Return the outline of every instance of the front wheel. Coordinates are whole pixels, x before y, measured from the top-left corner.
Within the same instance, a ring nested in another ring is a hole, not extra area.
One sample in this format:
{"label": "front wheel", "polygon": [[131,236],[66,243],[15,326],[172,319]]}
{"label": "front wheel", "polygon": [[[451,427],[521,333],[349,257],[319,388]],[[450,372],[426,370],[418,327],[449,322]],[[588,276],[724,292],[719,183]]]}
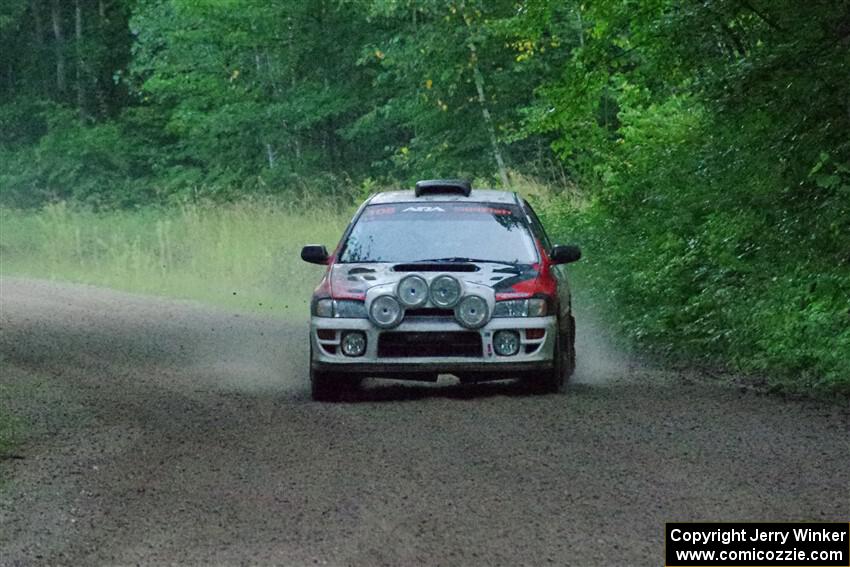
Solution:
{"label": "front wheel", "polygon": [[549,370],[528,376],[525,380],[532,393],[539,394],[545,394],[556,393],[560,391],[565,382],[566,364],[566,357],[561,344],[561,337],[557,336],[553,361],[553,367]]}
{"label": "front wheel", "polygon": [[568,378],[573,374],[575,367],[575,348],[574,344],[575,328],[574,320],[571,315],[567,329],[567,333],[562,333],[559,326],[558,334],[556,338],[553,359],[553,367],[544,373],[536,374],[527,377],[526,382],[533,392],[542,394],[557,393],[561,390]]}
{"label": "front wheel", "polygon": [[315,370],[311,368],[310,372],[311,390],[311,396],[314,401],[325,402],[334,402],[356,396],[360,380],[357,378],[334,372],[322,371]]}
{"label": "front wheel", "polygon": [[574,317],[570,314],[569,321],[569,333],[564,342],[567,350],[565,374],[565,379],[568,380],[574,374],[576,367],[576,353],[575,344],[576,330]]}
{"label": "front wheel", "polygon": [[314,401],[328,402],[340,400],[341,388],[340,380],[330,373],[322,371],[315,370],[311,368],[310,372],[311,392],[311,396]]}

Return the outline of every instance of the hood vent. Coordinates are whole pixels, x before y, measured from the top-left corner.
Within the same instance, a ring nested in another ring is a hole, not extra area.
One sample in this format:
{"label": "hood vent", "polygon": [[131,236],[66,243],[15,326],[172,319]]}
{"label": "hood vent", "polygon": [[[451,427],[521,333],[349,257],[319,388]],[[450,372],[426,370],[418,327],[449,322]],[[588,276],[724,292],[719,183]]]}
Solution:
{"label": "hood vent", "polygon": [[464,263],[412,263],[408,264],[396,264],[393,269],[396,272],[477,272],[480,268],[474,264]]}

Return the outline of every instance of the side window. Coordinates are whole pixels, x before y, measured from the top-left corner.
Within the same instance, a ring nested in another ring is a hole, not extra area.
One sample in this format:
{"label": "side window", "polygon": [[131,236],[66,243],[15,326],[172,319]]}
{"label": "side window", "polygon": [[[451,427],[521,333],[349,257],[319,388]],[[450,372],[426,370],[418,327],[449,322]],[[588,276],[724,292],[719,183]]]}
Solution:
{"label": "side window", "polygon": [[537,239],[539,239],[548,253],[551,249],[552,245],[550,240],[542,224],[530,204],[524,200],[523,202],[524,208],[529,218],[532,232]]}

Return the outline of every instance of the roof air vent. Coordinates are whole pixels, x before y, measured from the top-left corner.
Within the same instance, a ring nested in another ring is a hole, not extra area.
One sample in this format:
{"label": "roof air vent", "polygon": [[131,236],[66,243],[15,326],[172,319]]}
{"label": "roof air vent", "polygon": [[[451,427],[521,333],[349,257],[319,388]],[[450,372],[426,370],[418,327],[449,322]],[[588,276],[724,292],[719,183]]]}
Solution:
{"label": "roof air vent", "polygon": [[470,182],[465,180],[442,179],[440,180],[428,180],[418,181],[415,186],[415,196],[418,197],[426,195],[455,194],[467,197],[470,195],[472,188]]}

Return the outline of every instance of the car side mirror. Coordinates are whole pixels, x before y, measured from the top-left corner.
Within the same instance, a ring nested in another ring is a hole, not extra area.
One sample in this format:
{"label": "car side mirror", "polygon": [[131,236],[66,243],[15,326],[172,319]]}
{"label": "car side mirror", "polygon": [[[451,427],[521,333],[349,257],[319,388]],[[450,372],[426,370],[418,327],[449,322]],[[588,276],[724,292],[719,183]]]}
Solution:
{"label": "car side mirror", "polygon": [[327,264],[329,257],[326,247],[322,245],[307,245],[302,248],[301,255],[301,259],[306,262],[316,264]]}
{"label": "car side mirror", "polygon": [[550,252],[550,258],[553,264],[565,264],[574,262],[579,260],[582,256],[580,248],[574,245],[554,245]]}

